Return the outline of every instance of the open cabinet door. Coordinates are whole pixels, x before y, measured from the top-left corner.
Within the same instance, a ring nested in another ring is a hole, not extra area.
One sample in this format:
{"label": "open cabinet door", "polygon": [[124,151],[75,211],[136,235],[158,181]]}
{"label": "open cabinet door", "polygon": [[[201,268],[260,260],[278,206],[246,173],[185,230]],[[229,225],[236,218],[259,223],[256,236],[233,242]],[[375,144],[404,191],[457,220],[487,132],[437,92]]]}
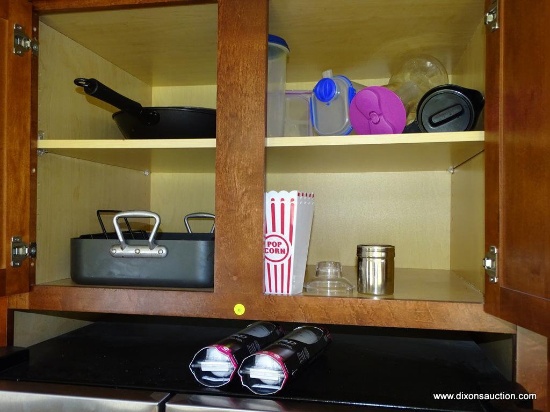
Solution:
{"label": "open cabinet door", "polygon": [[[17,237],[21,239],[21,244],[14,243],[19,254],[24,254],[27,249],[23,243],[28,246],[35,238],[35,221],[36,209],[35,205],[36,159],[36,139],[31,138],[36,128],[32,112],[34,105],[33,89],[32,85],[36,66],[34,62],[36,58],[31,51],[23,51],[28,44],[21,36],[19,41],[21,48],[14,46],[14,29],[16,24],[22,27],[18,32],[33,36],[32,10],[29,2],[21,0],[1,0],[0,5],[0,170],[1,175],[0,186],[0,253],[0,346],[6,344],[6,328],[7,316],[5,295],[28,291],[34,274],[34,266],[29,258],[13,263],[12,254],[12,238]],[[21,55],[15,53],[15,49],[20,50]]]}
{"label": "open cabinet door", "polygon": [[550,113],[550,27],[547,22],[550,17],[550,2],[534,0],[488,0],[487,11],[498,5],[498,29],[487,26],[487,49],[486,164],[486,250],[493,246],[497,249],[497,282],[486,279],[486,311],[542,335],[550,337]]}

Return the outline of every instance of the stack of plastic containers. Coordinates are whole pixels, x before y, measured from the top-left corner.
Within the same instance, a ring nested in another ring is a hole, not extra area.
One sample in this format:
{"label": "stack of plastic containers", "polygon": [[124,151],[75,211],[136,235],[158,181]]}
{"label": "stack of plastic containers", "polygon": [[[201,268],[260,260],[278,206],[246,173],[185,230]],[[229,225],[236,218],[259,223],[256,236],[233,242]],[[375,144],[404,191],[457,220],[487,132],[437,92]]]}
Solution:
{"label": "stack of plastic containers", "polygon": [[290,51],[287,43],[283,38],[270,34],[268,37],[268,80],[267,103],[267,137],[284,136],[285,118],[285,108],[286,104],[285,97],[286,75],[286,64],[288,55]]}

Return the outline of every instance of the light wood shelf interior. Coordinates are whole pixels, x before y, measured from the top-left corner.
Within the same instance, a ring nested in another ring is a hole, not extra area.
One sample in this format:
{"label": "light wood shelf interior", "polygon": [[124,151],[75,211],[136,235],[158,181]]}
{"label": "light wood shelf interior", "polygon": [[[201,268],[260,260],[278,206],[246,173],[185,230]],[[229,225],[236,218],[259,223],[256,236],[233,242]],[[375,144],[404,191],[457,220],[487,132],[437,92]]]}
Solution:
{"label": "light wood shelf interior", "polygon": [[[481,152],[483,148],[483,132],[459,132],[455,133],[443,133],[399,135],[285,137],[266,138],[267,158],[267,172],[288,173],[398,171],[442,171],[455,167]],[[197,172],[213,172],[215,157],[215,139],[187,139],[123,140],[117,139],[105,140],[40,140],[37,147],[45,153],[49,152],[65,156],[142,171],[182,173]]]}
{"label": "light wood shelf interior", "polygon": [[[336,297],[354,299],[427,301],[474,303],[483,304],[483,294],[472,285],[451,271],[432,269],[417,269],[395,268],[395,289],[393,295],[383,296],[374,296],[357,293],[357,284],[356,267],[344,266],[342,270],[344,278],[354,285],[354,289],[350,294],[326,297],[331,298]],[[148,289],[167,290],[186,292],[214,292],[214,289],[176,289],[133,287],[117,287],[86,285],[78,285],[70,279],[61,279],[59,280],[36,285],[35,288],[48,287],[73,287],[91,289],[117,289],[144,290]],[[304,285],[315,277],[315,265],[309,265],[306,272],[306,277]],[[302,296],[306,297],[323,296],[303,291]]]}
{"label": "light wood shelf interior", "polygon": [[[342,269],[342,276],[350,282],[354,287],[352,293],[346,297],[359,299],[425,301],[483,303],[483,294],[477,289],[451,271],[446,270],[426,269],[395,268],[394,273],[394,294],[387,296],[374,296],[358,293],[357,288],[357,270],[355,266],[344,266]],[[306,274],[305,283],[315,278],[315,265],[309,265]],[[316,296],[314,293],[304,292],[304,296]]]}
{"label": "light wood shelf interior", "polygon": [[[291,49],[287,74],[288,82],[309,82],[319,77],[322,71],[332,68],[335,73],[342,73],[353,79],[387,79],[405,55],[424,53],[431,54],[443,62],[449,73],[459,72],[463,57],[484,14],[484,4],[477,0],[461,0],[435,3],[431,0],[399,1],[396,5],[388,6],[387,2],[378,0],[347,0],[337,5],[331,0],[316,0],[313,7],[311,0],[270,0],[269,31],[286,39]],[[90,11],[42,15],[40,20],[150,86],[204,85],[216,83],[217,3],[210,4],[181,5],[158,8],[143,8],[103,11]]]}

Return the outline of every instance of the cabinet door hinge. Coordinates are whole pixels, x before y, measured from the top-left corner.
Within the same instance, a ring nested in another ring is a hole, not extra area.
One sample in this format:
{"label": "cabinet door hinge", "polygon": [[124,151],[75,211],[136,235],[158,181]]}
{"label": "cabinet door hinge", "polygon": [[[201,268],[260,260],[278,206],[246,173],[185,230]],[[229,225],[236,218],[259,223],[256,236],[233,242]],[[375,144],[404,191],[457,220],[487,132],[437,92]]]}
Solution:
{"label": "cabinet door hinge", "polygon": [[498,283],[497,261],[498,253],[498,249],[494,246],[490,246],[490,248],[483,260],[483,266],[489,279],[490,283]]}
{"label": "cabinet door hinge", "polygon": [[25,29],[19,24],[14,24],[14,44],[13,53],[20,56],[31,50],[34,55],[37,55],[39,47],[37,39],[32,39],[25,33]]}
{"label": "cabinet door hinge", "polygon": [[11,251],[12,249],[11,258],[11,267],[20,267],[23,261],[28,257],[35,258],[37,253],[37,246],[35,242],[30,242],[28,246],[26,243],[24,243],[21,236],[13,236],[11,239]]}
{"label": "cabinet door hinge", "polygon": [[498,13],[499,5],[499,0],[493,0],[491,3],[489,10],[485,13],[485,25],[489,26],[490,30],[493,31],[499,29],[499,21],[498,17],[499,17]]}

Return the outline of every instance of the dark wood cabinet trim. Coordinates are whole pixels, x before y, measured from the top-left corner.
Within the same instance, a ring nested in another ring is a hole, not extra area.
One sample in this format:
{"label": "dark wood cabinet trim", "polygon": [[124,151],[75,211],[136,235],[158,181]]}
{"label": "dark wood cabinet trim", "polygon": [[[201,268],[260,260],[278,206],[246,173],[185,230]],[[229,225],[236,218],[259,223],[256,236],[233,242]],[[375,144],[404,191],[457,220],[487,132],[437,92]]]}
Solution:
{"label": "dark wood cabinet trim", "polygon": [[267,64],[268,1],[241,2],[220,0],[218,6],[218,56],[217,123],[215,205],[216,212],[215,267],[215,293],[245,293],[262,294],[263,254],[263,210],[265,187],[266,90]]}
{"label": "dark wood cabinet trim", "polygon": [[31,0],[35,11],[41,14],[70,11],[89,11],[111,9],[123,9],[135,7],[157,7],[183,5],[208,4],[216,4],[217,0]]}
{"label": "dark wood cabinet trim", "polygon": [[[342,324],[386,327],[390,325],[394,327],[426,329],[483,331],[498,333],[514,334],[516,330],[515,326],[485,313],[482,304],[454,302],[358,299],[333,297],[329,298],[308,296],[283,296],[251,294],[245,286],[240,293],[208,292],[191,292],[170,290],[61,286],[53,285],[40,285],[34,287],[33,292],[9,297],[9,309],[30,310],[137,314],[168,316],[261,320],[329,324]],[[236,314],[234,308],[238,303],[246,310],[241,314]]]}
{"label": "dark wood cabinet trim", "polygon": [[[550,150],[547,130],[550,123],[532,106],[545,107],[548,100],[544,91],[548,78],[538,68],[543,66],[550,46],[545,21],[541,17],[550,14],[550,9],[545,3],[544,8],[530,9],[518,19],[518,10],[524,10],[524,4],[515,0],[500,0],[499,5],[500,28],[496,31],[487,31],[486,91],[487,95],[485,132],[486,164],[485,170],[486,232],[486,247],[495,246],[499,249],[499,280],[497,284],[486,281],[485,308],[487,312],[546,336],[550,336],[550,300],[548,296],[550,277],[547,254],[549,241],[547,234],[547,212],[548,176],[542,155]],[[525,58],[529,58],[529,65],[524,65]],[[539,33],[534,39],[533,32]]]}
{"label": "dark wood cabinet trim", "polygon": [[[485,202],[485,252],[492,246],[499,248],[499,229],[501,210],[501,205],[499,200],[500,186],[500,162],[501,156],[499,143],[502,132],[502,108],[501,104],[502,76],[502,30],[492,31],[486,28],[486,68],[485,83],[486,99],[484,112],[485,116]],[[499,317],[500,294],[500,284],[491,283],[486,275],[485,282],[485,311]],[[491,0],[485,0],[486,10],[490,8]]]}
{"label": "dark wood cabinet trim", "polygon": [[36,103],[31,93],[34,71],[31,67],[37,62],[30,52],[18,57],[14,54],[12,44],[13,28],[16,23],[24,27],[30,37],[33,33],[32,11],[30,3],[18,0],[9,0],[4,7],[9,18],[3,21],[3,30],[7,30],[7,39],[2,60],[5,60],[5,77],[2,81],[2,94],[4,117],[0,137],[4,148],[0,170],[2,174],[2,223],[2,263],[5,268],[5,272],[0,289],[2,293],[9,294],[25,292],[29,290],[31,281],[31,263],[28,258],[17,268],[11,267],[11,237],[19,234],[25,242],[34,241],[34,223],[36,208],[32,206],[35,193],[31,193],[35,186],[36,173],[32,171],[35,161],[36,151],[32,151],[30,142],[36,139],[36,130],[33,138],[33,122],[29,118],[34,112],[31,106]]}

